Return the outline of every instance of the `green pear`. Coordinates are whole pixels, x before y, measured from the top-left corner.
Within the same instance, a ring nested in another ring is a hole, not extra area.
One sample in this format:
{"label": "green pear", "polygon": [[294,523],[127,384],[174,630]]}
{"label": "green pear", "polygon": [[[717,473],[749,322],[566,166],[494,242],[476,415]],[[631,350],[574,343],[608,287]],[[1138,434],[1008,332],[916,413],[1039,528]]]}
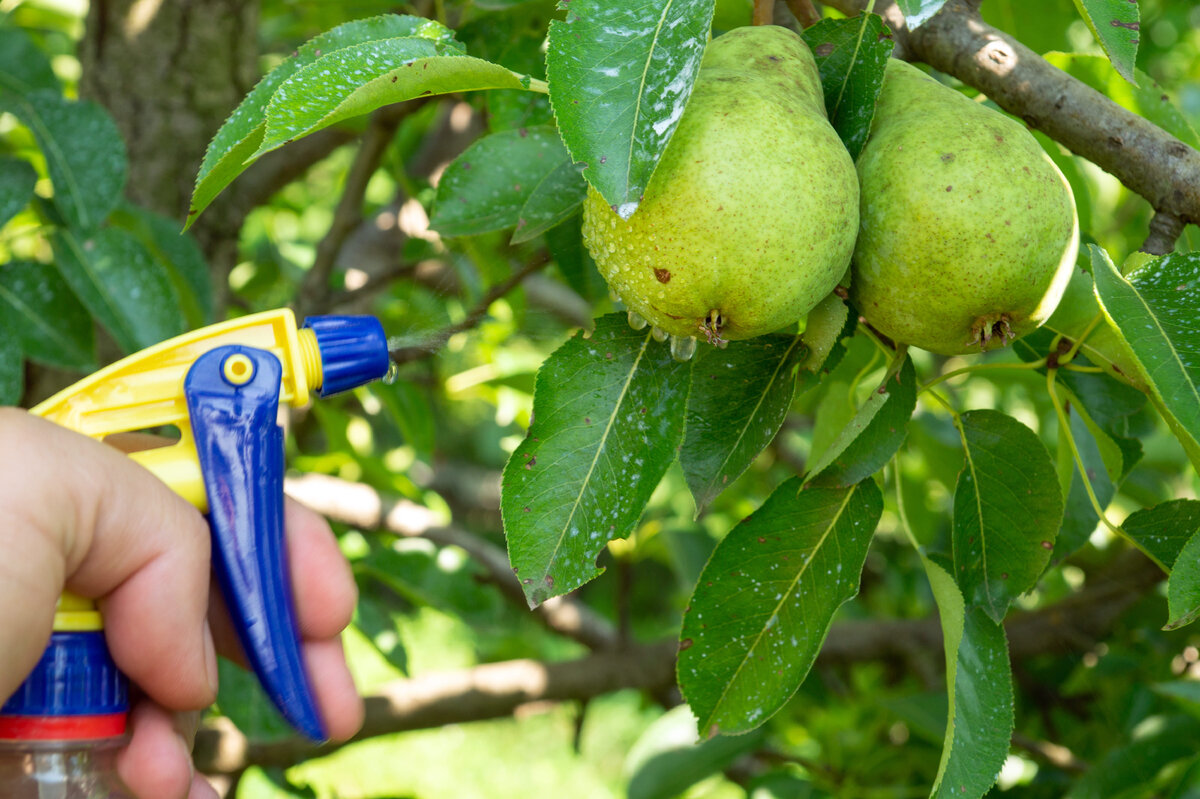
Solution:
{"label": "green pear", "polygon": [[779,26],[738,28],[713,40],[707,47],[690,100],[636,210],[625,219],[592,188],[584,207],[584,240],[605,279],[630,310],[672,336],[703,338],[714,344],[761,335],[795,323],[832,290],[847,269],[857,229],[858,185],[852,160],[827,119],[818,72],[811,52],[797,34]]}
{"label": "green pear", "polygon": [[856,164],[861,186],[860,231],[854,255],[850,294],[855,306],[870,324],[894,340],[942,354],[965,354],[1004,344],[1037,328],[1053,313],[1069,281],[1078,246],[1078,225],[1072,192],[1064,177],[1023,125],[943,85],[909,64],[893,59],[887,65],[872,131]]}

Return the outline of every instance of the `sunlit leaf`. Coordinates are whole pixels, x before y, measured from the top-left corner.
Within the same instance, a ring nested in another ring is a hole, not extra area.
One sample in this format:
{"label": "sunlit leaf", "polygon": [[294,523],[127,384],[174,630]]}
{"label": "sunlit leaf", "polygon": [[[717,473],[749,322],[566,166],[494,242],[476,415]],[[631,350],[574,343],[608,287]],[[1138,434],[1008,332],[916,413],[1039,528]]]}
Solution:
{"label": "sunlit leaf", "polygon": [[803,487],[799,477],[782,484],[758,510],[734,528],[718,545],[699,580],[684,617],[677,670],[679,684],[705,735],[743,732],[760,726],[791,697],[808,673],[822,645],[836,609],[856,594],[867,548],[882,511],[882,495],[872,479],[845,488]]}
{"label": "sunlit leaf", "polygon": [[833,442],[810,467],[808,479],[822,485],[851,485],[880,470],[892,457],[905,440],[908,422],[916,406],[916,377],[911,361],[906,355],[886,372],[882,383],[859,408],[853,419],[845,426]]}
{"label": "sunlit leaf", "polygon": [[33,196],[37,178],[36,172],[28,162],[21,159],[0,156],[0,229],[4,226],[9,220],[27,206]]}
{"label": "sunlit leaf", "polygon": [[9,334],[19,348],[31,359],[53,366],[81,371],[90,371],[96,368],[91,317],[52,265],[22,261],[14,261],[0,266],[0,316],[10,321]]}
{"label": "sunlit leaf", "polygon": [[9,110],[32,131],[45,158],[54,193],[53,202],[68,226],[82,232],[94,230],[115,206],[125,185],[128,164],[124,143],[114,121],[100,105],[87,101],[71,102],[54,91],[41,90],[16,98],[0,94],[0,110]]}
{"label": "sunlit leaf", "polygon": [[566,20],[550,23],[547,68],[551,102],[564,140],[574,161],[585,163],[584,177],[624,219],[635,210],[688,102],[700,65],[713,13],[714,0],[665,0],[656,4],[635,0],[574,0],[567,8]]}
{"label": "sunlit leaf", "polygon": [[680,459],[699,514],[729,484],[735,480],[774,437],[784,420],[796,389],[796,369],[806,352],[799,336],[773,335],[730,343],[724,350],[713,347],[703,347],[696,357],[688,403],[685,436]]}
{"label": "sunlit leaf", "polygon": [[988,792],[1005,761],[1014,724],[1014,699],[1012,674],[1004,628],[979,607],[968,610],[954,578],[929,558],[922,557],[938,608],[943,634],[949,702],[942,756],[931,797],[977,799]]}
{"label": "sunlit leaf", "polygon": [[953,551],[955,576],[969,606],[981,606],[996,623],[1001,622],[1012,600],[1033,587],[1049,560],[1063,516],[1063,499],[1053,462],[1037,435],[1013,418],[989,409],[964,412],[958,422],[966,457],[955,489],[953,521]]}
{"label": "sunlit leaf", "polygon": [[838,342],[852,331],[853,327],[848,328],[849,307],[836,295],[831,293],[807,314],[802,339],[808,350],[808,354],[802,365],[805,370],[816,373],[830,370],[837,365],[835,353],[838,349]]}
{"label": "sunlit leaf", "polygon": [[267,105],[276,89],[291,76],[324,55],[352,44],[397,37],[418,37],[445,44],[454,42],[454,32],[432,20],[411,16],[388,14],[370,18],[348,22],[319,35],[303,45],[262,79],[231,114],[209,144],[197,176],[188,219],[188,225],[203,211],[222,190],[246,168],[247,162],[258,150],[264,136]]}
{"label": "sunlit leaf", "polygon": [[1192,623],[1200,614],[1200,524],[1196,531],[1181,550],[1168,579],[1167,590],[1169,619],[1165,629],[1175,629]]}
{"label": "sunlit leaf", "polygon": [[1136,85],[1135,65],[1140,35],[1139,9],[1137,0],[1074,0],[1077,9],[1118,72],[1131,83]]}
{"label": "sunlit leaf", "polygon": [[914,29],[929,19],[941,9],[947,0],[897,0],[897,4],[903,13],[909,30]]}
{"label": "sunlit leaf", "polygon": [[58,269],[75,294],[100,323],[106,327],[126,353],[132,353],[184,332],[185,323],[177,295],[164,269],[137,240],[125,231],[115,228],[105,228],[89,238],[80,238],[65,230],[56,231],[52,239]]}
{"label": "sunlit leaf", "polygon": [[875,14],[862,14],[849,19],[824,19],[803,31],[802,36],[816,57],[825,97],[825,106],[830,121],[852,157],[856,160],[869,135],[877,97],[882,86],[886,63],[895,44],[881,18]]}
{"label": "sunlit leaf", "polygon": [[1121,275],[1103,250],[1094,245],[1090,247],[1096,295],[1115,333],[1125,342],[1136,359],[1156,398],[1177,425],[1181,434],[1193,443],[1200,442],[1200,253],[1174,254],[1150,261],[1127,278]]}
{"label": "sunlit leaf", "polygon": [[576,588],[601,573],[594,561],[609,540],[629,535],[665,470],[674,459],[682,434],[691,363],[676,363],[666,344],[654,341],[648,330],[631,330],[623,313],[599,318],[590,337],[578,334],[547,359],[537,374],[532,424],[527,437],[513,453],[504,470],[501,508],[511,561],[532,606]]}
{"label": "sunlit leaf", "polygon": [[485,89],[521,89],[529,87],[529,78],[492,63],[467,56],[456,48],[431,39],[416,37],[403,37],[377,40],[351,45],[322,56],[288,78],[275,90],[266,111],[266,130],[255,157],[342,120],[368,113],[384,106],[424,96]]}
{"label": "sunlit leaf", "polygon": [[696,721],[686,706],[681,705],[667,712],[651,723],[629,752],[625,768],[630,775],[626,797],[630,799],[673,799],[703,779],[724,770],[736,760],[763,745],[763,735],[723,736],[698,741]]}
{"label": "sunlit leaf", "polygon": [[1171,571],[1186,544],[1200,528],[1200,501],[1188,499],[1176,499],[1137,511],[1127,517],[1121,526],[1122,530],[1143,550],[1167,571]]}

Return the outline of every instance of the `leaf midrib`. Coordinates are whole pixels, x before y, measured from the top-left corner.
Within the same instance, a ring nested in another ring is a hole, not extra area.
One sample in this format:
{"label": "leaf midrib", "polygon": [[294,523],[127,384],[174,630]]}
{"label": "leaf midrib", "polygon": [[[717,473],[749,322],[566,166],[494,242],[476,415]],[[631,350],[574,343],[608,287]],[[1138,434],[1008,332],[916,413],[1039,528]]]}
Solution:
{"label": "leaf midrib", "polygon": [[633,165],[635,144],[640,116],[641,103],[645,93],[645,86],[650,64],[659,41],[665,20],[675,0],[668,0],[664,8],[654,32],[641,77],[639,81],[637,97],[635,104],[633,122],[630,140],[629,153],[626,163],[625,188],[625,202],[629,201],[630,188]]}
{"label": "leaf midrib", "polygon": [[[851,499],[859,488],[856,484],[847,491],[846,496],[809,555],[775,606],[771,614],[767,617],[768,621],[778,615],[781,609],[793,595],[797,585],[812,563],[842,516]],[[769,628],[764,624],[747,649],[745,654],[733,673],[726,682],[721,694],[713,705],[713,710],[707,715],[706,723],[702,725],[702,730],[710,728],[724,701]]]}
{"label": "leaf midrib", "polygon": [[643,340],[642,346],[628,372],[627,377],[607,422],[603,433],[597,444],[594,456],[586,474],[583,479],[575,501],[558,537],[554,549],[547,560],[543,578],[552,572],[563,542],[566,538],[572,522],[581,502],[620,410],[638,369],[640,363],[649,345],[650,337],[648,333]]}

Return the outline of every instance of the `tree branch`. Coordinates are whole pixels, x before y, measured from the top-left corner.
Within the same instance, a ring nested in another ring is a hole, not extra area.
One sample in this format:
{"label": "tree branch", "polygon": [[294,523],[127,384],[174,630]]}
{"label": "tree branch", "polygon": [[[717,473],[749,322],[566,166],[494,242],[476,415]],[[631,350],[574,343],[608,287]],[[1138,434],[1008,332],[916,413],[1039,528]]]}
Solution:
{"label": "tree branch", "polygon": [[[980,90],[998,105],[1118,178],[1126,187],[1147,199],[1156,211],[1165,212],[1188,224],[1200,221],[1200,153],[1147,120],[1131,112],[1052,65],[1017,40],[983,22],[975,5],[964,0],[950,0],[937,15],[907,34],[891,15],[885,19],[896,29],[896,40],[905,42],[911,56]],[[830,5],[849,15],[860,12],[867,0],[831,0]]]}
{"label": "tree branch", "polygon": [[[507,716],[522,704],[547,701],[582,701],[619,689],[660,690],[673,684],[676,641],[666,640],[622,650],[595,653],[582,659],[548,664],[527,660],[482,665],[468,670],[424,675],[390,684],[367,700],[367,720],[353,741],[390,733]],[[1119,554],[1107,567],[1093,575],[1086,587],[1060,602],[1032,612],[1013,613],[1005,623],[1014,662],[1047,653],[1064,654],[1088,650],[1107,635],[1118,616],[1166,576],[1141,554],[1132,550]],[[913,645],[941,656],[941,626],[937,618],[838,623],[831,631],[817,660],[825,666],[871,660],[904,659]],[[296,738],[267,742],[250,741],[225,718],[207,722],[197,737],[194,758],[199,771],[209,774],[235,774],[250,765],[285,767],[336,749],[337,743],[318,746]],[[384,514],[381,508],[376,512],[390,519],[396,510]]]}
{"label": "tree branch", "polygon": [[808,28],[820,21],[821,17],[820,13],[816,11],[811,0],[786,0],[786,4],[788,8],[796,18],[802,28]]}
{"label": "tree branch", "polygon": [[[533,702],[581,701],[622,689],[652,689],[673,683],[675,641],[666,641],[622,651],[598,653],[573,661],[544,663],[528,659],[481,665],[471,669],[428,674],[392,683],[366,699],[366,720],[354,741],[391,733],[508,716],[521,705]],[[206,774],[236,774],[251,765],[285,767],[338,749],[340,743],[317,745],[299,738],[259,742],[249,740],[225,718],[206,723],[197,735],[193,755],[197,770]]]}
{"label": "tree branch", "polygon": [[298,289],[295,302],[301,317],[328,300],[331,290],[329,282],[337,257],[347,237],[361,221],[364,196],[368,183],[378,167],[400,124],[400,118],[397,114],[383,115],[377,113],[372,115],[355,158],[346,178],[346,182],[328,231],[318,244],[313,264]]}
{"label": "tree branch", "polygon": [[[296,500],[330,519],[366,530],[386,530],[400,536],[425,538],[439,546],[455,546],[462,549],[487,572],[490,579],[507,599],[523,607],[528,606],[523,589],[510,567],[506,553],[498,547],[464,530],[437,525],[436,515],[426,508],[404,499],[391,501],[369,486],[323,475],[309,474],[300,477],[290,477],[285,480],[285,491]],[[618,635],[612,624],[587,606],[567,595],[547,601],[532,612],[549,629],[595,650],[612,650],[618,647]]]}
{"label": "tree branch", "polygon": [[429,357],[441,349],[453,335],[474,328],[482,321],[491,305],[511,291],[528,276],[546,266],[550,261],[549,257],[543,254],[502,282],[492,287],[467,315],[463,320],[447,327],[435,334],[427,340],[418,344],[394,349],[390,353],[392,361],[396,364],[403,364]]}

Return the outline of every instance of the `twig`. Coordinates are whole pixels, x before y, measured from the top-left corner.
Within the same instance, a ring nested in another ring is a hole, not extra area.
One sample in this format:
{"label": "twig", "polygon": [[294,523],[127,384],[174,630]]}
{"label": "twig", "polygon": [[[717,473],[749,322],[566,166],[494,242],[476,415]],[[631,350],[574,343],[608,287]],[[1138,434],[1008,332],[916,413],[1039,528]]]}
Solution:
{"label": "twig", "polygon": [[1178,217],[1170,213],[1161,211],[1155,213],[1149,224],[1149,233],[1139,251],[1154,255],[1164,255],[1172,252],[1179,237],[1183,232],[1184,224]]}
{"label": "twig", "polygon": [[1012,737],[1013,745],[1028,752],[1040,760],[1072,774],[1083,774],[1089,769],[1089,765],[1075,756],[1068,748],[1052,742],[1035,739],[1016,730]]}
{"label": "twig", "polygon": [[[460,528],[439,526],[436,517],[430,510],[411,501],[388,499],[369,486],[319,474],[308,474],[285,479],[285,491],[296,500],[330,519],[366,530],[384,530],[400,536],[425,538],[440,546],[455,546],[462,549],[487,572],[488,576],[506,598],[522,607],[526,607],[526,599],[521,585],[511,570],[507,556],[502,549]],[[609,622],[571,596],[553,598],[532,611],[547,628],[596,650],[618,649],[618,634]]]}
{"label": "twig", "polygon": [[[910,55],[978,89],[1003,108],[1118,178],[1128,188],[1146,198],[1157,212],[1166,212],[1187,223],[1200,222],[1200,153],[1149,121],[1120,107],[1115,102],[1054,66],[1015,39],[984,22],[974,4],[961,0],[950,0],[939,13],[909,33],[890,13],[883,16],[895,30],[896,42],[906,44]],[[866,0],[829,0],[829,5],[850,16],[865,8]],[[893,4],[885,3],[888,12]]]}
{"label": "twig", "polygon": [[821,17],[812,4],[811,0],[786,0],[787,7],[792,13],[803,28],[808,28],[820,21]]}
{"label": "twig", "polygon": [[759,26],[773,24],[774,16],[774,7],[777,0],[754,0],[752,16],[752,25]]}
{"label": "twig", "polygon": [[372,115],[361,144],[346,178],[346,183],[329,229],[317,246],[314,262],[297,291],[296,306],[301,315],[306,315],[311,309],[324,303],[330,295],[329,279],[342,246],[348,236],[361,220],[364,195],[370,179],[377,169],[399,125],[399,118],[393,114],[381,115],[377,113]]}
{"label": "twig", "polygon": [[543,254],[504,281],[492,287],[467,315],[464,319],[437,332],[427,340],[419,344],[393,349],[390,354],[393,362],[397,364],[403,364],[429,357],[443,347],[450,338],[456,334],[476,327],[486,315],[490,306],[511,291],[528,276],[546,266],[550,261],[549,255]]}

